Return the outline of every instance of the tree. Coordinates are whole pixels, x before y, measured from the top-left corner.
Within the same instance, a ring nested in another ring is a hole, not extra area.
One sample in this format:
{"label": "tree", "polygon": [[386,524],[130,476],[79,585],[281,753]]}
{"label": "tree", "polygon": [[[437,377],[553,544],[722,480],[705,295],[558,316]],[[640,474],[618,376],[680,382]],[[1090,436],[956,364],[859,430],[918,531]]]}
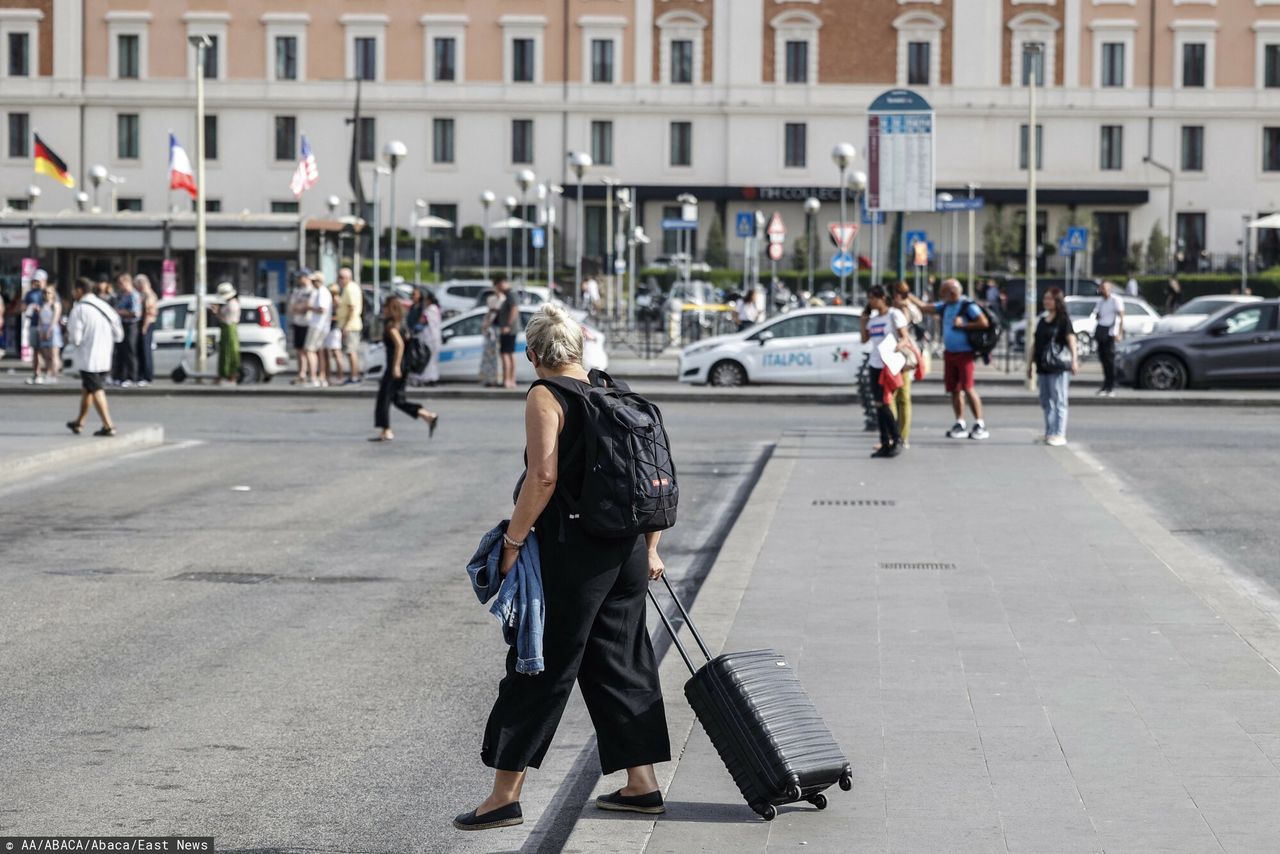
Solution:
{"label": "tree", "polygon": [[985,265],[989,270],[1008,266],[1010,258],[1016,254],[1017,223],[1010,224],[1005,221],[1003,206],[996,204],[983,229],[983,246]]}
{"label": "tree", "polygon": [[1130,273],[1136,273],[1141,270],[1145,270],[1144,261],[1144,255],[1145,245],[1143,241],[1139,240],[1130,244],[1129,253],[1127,260],[1127,268]]}
{"label": "tree", "polygon": [[718,212],[713,219],[706,239],[704,261],[713,268],[723,268],[728,266],[727,251],[724,232],[724,224]]}
{"label": "tree", "polygon": [[1156,222],[1153,226],[1147,242],[1146,255],[1146,272],[1151,273],[1167,271],[1169,248],[1168,240],[1161,227],[1160,223]]}
{"label": "tree", "polygon": [[799,272],[807,272],[808,268],[808,256],[810,249],[810,242],[807,235],[801,235],[795,238],[793,246],[794,246],[792,257],[792,269]]}

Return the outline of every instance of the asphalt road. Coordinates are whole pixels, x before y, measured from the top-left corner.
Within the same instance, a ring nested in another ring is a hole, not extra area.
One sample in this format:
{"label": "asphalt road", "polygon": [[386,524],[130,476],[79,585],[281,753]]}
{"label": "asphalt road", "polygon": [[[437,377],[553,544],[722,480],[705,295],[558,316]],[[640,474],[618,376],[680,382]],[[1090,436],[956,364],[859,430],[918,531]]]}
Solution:
{"label": "asphalt road", "polygon": [[[397,414],[398,442],[371,446],[369,401],[120,398],[116,412],[121,422],[162,422],[169,440],[167,447],[0,491],[0,719],[5,722],[0,748],[0,833],[212,833],[221,850],[371,852],[492,850],[495,840],[455,833],[447,821],[482,798],[490,777],[478,760],[479,735],[501,671],[502,646],[495,623],[474,600],[462,569],[480,532],[506,513],[519,467],[519,409],[516,401],[449,401],[436,439]],[[1280,498],[1280,457],[1270,450],[1277,417],[1262,409],[1150,409],[1085,408],[1072,415],[1070,433],[1146,499],[1166,521],[1280,590],[1280,533],[1269,510]],[[678,580],[714,546],[714,533],[767,444],[790,426],[834,427],[859,417],[843,407],[673,404],[665,408],[681,466],[681,524],[665,540],[670,572]],[[552,800],[579,753],[556,748],[525,790],[531,816],[557,814]],[[1,417],[61,426],[67,400],[10,395]],[[1026,407],[992,408],[991,428],[1033,434],[1039,411]],[[917,438],[940,435],[950,421],[944,407],[918,407]],[[570,714],[562,734],[567,745],[586,736],[584,716]],[[992,507],[992,536],[999,536],[1002,510]]]}

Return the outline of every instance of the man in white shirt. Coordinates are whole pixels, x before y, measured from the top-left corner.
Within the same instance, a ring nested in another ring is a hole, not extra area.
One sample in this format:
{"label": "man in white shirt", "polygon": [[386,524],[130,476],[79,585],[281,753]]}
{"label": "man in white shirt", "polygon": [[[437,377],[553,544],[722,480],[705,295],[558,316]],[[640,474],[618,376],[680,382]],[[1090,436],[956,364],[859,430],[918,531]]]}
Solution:
{"label": "man in white shirt", "polygon": [[1128,296],[1136,298],[1140,296],[1140,292],[1139,285],[1134,275],[1130,274],[1126,284],[1126,293]]}
{"label": "man in white shirt", "polygon": [[103,427],[93,435],[100,436],[114,436],[116,432],[110,417],[104,386],[106,377],[111,370],[116,345],[124,340],[125,333],[119,314],[103,301],[92,293],[93,283],[82,276],[73,285],[73,295],[76,302],[68,317],[69,343],[76,348],[76,359],[80,369],[82,392],[78,419],[66,423],[74,434],[81,434],[91,403],[101,419]]}
{"label": "man in white shirt", "polygon": [[319,355],[331,326],[333,314],[333,303],[332,296],[324,284],[322,275],[314,274],[311,280],[312,289],[308,306],[308,327],[304,345],[304,353],[307,363],[312,386],[319,387],[328,385],[326,377],[327,371],[323,369]]}
{"label": "man in white shirt", "polygon": [[1103,369],[1104,377],[1103,385],[1096,394],[1099,396],[1115,397],[1115,344],[1124,336],[1124,302],[1115,292],[1115,285],[1109,281],[1103,281],[1100,287],[1101,296],[1093,312],[1097,322],[1094,339],[1097,347],[1097,354]]}

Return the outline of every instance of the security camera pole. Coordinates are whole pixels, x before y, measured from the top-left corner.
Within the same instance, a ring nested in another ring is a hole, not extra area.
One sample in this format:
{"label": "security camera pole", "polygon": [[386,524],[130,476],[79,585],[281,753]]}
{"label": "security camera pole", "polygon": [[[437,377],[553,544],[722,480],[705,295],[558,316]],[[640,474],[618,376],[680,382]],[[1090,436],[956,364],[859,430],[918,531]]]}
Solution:
{"label": "security camera pole", "polygon": [[1025,327],[1024,346],[1029,389],[1035,387],[1032,375],[1033,363],[1033,353],[1034,319],[1036,315],[1037,273],[1037,217],[1036,170],[1039,164],[1037,153],[1039,137],[1036,128],[1036,96],[1043,46],[1038,43],[1029,43],[1024,48],[1023,60],[1024,70],[1023,75],[1027,79],[1029,96],[1028,109],[1027,153],[1028,176],[1026,226],[1026,248]]}
{"label": "security camera pole", "polygon": [[205,120],[204,83],[206,63],[206,50],[212,46],[212,39],[206,35],[194,35],[189,37],[189,41],[196,50],[196,192],[196,278],[195,285],[196,307],[196,375],[203,376],[207,367],[206,348],[207,321],[206,314],[207,271],[205,167]]}

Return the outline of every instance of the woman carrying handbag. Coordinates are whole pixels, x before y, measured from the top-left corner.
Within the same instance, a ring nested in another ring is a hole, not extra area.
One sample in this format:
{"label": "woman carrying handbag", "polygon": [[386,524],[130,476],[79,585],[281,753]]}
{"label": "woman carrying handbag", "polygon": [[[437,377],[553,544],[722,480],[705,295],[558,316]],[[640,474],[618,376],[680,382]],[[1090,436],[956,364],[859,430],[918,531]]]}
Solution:
{"label": "woman carrying handbag", "polygon": [[[1061,288],[1053,287],[1046,292],[1043,299],[1045,313],[1041,315],[1035,331],[1033,358],[1039,386],[1039,398],[1045,419],[1045,433],[1043,441],[1050,446],[1065,446],[1068,415],[1068,393],[1070,376],[1077,373],[1079,369],[1077,342]],[[1028,366],[1028,379],[1032,369]]]}

